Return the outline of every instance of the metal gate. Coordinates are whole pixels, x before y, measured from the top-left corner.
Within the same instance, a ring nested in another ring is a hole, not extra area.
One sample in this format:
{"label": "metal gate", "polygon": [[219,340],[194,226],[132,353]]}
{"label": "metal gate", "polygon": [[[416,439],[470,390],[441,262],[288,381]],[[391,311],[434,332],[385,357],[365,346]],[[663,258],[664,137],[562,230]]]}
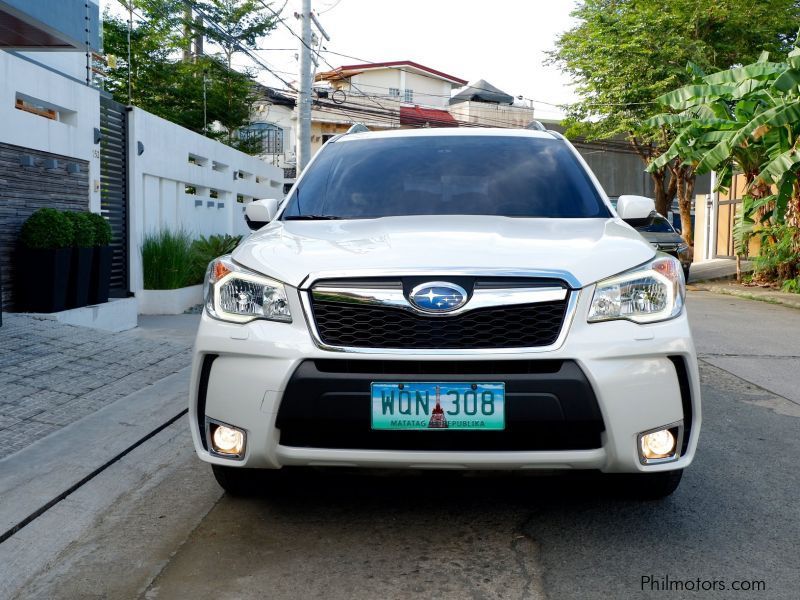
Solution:
{"label": "metal gate", "polygon": [[101,171],[101,213],[110,223],[113,233],[112,248],[113,252],[110,285],[110,296],[115,297],[127,297],[129,293],[128,202],[127,133],[127,111],[125,106],[101,95],[101,130],[102,134],[100,155]]}

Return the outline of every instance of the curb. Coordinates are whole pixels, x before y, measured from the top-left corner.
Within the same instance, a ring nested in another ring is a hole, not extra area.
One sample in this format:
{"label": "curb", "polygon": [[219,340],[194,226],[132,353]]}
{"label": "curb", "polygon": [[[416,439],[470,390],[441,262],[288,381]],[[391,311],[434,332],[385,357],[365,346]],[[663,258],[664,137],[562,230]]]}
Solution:
{"label": "curb", "polygon": [[739,286],[735,287],[731,285],[722,285],[711,283],[695,282],[688,285],[692,289],[704,291],[718,294],[727,295],[750,300],[755,300],[788,307],[796,309],[800,309],[800,294],[794,294],[756,288],[748,289],[750,288],[741,289]]}

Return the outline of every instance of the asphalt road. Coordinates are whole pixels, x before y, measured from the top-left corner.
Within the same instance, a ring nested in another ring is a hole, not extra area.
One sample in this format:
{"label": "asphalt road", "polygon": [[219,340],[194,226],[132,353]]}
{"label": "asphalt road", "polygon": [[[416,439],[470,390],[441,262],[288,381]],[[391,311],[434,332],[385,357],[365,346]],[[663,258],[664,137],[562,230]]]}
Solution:
{"label": "asphalt road", "polygon": [[[267,598],[271,599],[320,598],[539,598],[562,599],[621,598],[798,598],[800,587],[800,479],[796,458],[800,451],[800,311],[695,291],[690,295],[689,309],[701,362],[705,422],[697,457],[674,496],[659,502],[639,502],[618,494],[613,483],[596,477],[487,474],[306,471],[279,475],[261,497],[243,500],[221,495],[208,468],[193,457],[185,421],[178,422],[121,460],[77,493],[89,498],[111,485],[125,490],[111,506],[97,513],[93,526],[29,582],[18,598]],[[660,591],[667,579],[701,591]],[[759,589],[734,591],[734,581]]]}

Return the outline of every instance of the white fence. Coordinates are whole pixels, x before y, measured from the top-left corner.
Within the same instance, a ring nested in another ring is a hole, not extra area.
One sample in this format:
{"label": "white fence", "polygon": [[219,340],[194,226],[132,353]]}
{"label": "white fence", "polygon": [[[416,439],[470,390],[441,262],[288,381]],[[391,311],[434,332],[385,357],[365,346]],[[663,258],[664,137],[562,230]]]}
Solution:
{"label": "white fence", "polygon": [[283,173],[281,169],[134,107],[128,120],[129,176],[130,286],[134,294],[142,289],[141,244],[145,235],[165,229],[186,231],[194,237],[216,234],[244,234],[249,232],[243,214],[245,204],[253,200],[282,197]]}

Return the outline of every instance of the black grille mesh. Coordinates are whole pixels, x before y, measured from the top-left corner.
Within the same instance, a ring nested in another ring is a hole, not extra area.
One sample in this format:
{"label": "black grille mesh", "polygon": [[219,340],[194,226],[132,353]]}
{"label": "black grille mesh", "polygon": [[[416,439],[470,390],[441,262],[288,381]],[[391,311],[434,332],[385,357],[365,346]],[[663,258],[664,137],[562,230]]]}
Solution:
{"label": "black grille mesh", "polygon": [[536,347],[553,344],[558,337],[564,320],[567,303],[566,299],[560,301],[479,309],[450,317],[428,317],[397,308],[318,301],[312,300],[313,312],[319,334],[323,343],[334,346],[371,348],[418,349],[482,349]]}

